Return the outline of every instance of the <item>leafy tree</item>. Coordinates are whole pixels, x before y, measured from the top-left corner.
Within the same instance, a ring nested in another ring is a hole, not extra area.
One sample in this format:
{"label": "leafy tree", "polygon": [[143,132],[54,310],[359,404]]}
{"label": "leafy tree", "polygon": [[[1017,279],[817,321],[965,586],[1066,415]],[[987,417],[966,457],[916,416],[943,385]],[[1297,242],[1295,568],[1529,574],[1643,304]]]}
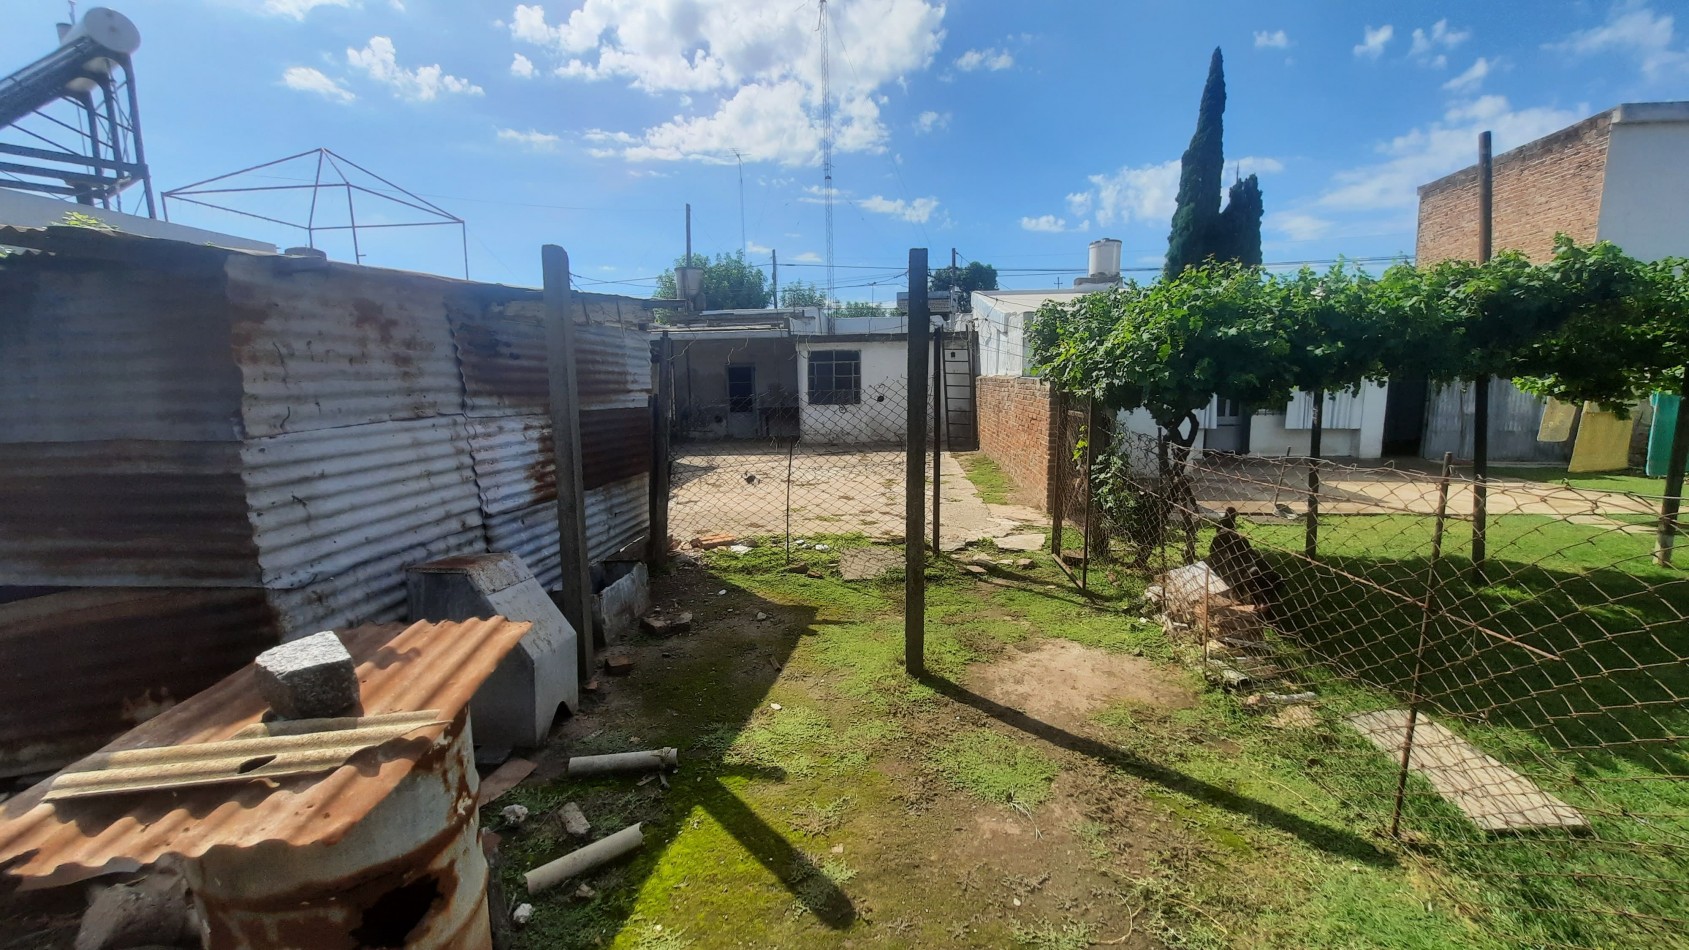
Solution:
{"label": "leafy tree", "polygon": [[[690,266],[703,268],[702,290],[705,308],[714,310],[733,309],[759,309],[767,307],[771,302],[766,276],[761,269],[748,263],[742,251],[718,255],[712,263],[706,255],[694,253],[689,266],[685,256],[675,259],[675,268]],[[673,270],[658,276],[658,297],[673,299],[678,297],[677,286]]]}
{"label": "leafy tree", "polygon": [[1228,194],[1228,203],[1216,220],[1213,241],[1213,254],[1216,259],[1236,261],[1245,265],[1258,266],[1263,263],[1261,244],[1261,228],[1264,206],[1257,176],[1252,174],[1232,184]]}
{"label": "leafy tree", "polygon": [[1223,168],[1223,117],[1226,101],[1222,51],[1217,47],[1212,54],[1209,73],[1203,90],[1195,132],[1181,159],[1181,174],[1164,273],[1168,277],[1208,260],[1232,261],[1259,266],[1262,262],[1260,229],[1264,206],[1258,179],[1253,174],[1232,184],[1224,212],[1220,204]]}
{"label": "leafy tree", "polygon": [[1213,256],[1212,237],[1220,212],[1221,175],[1223,168],[1223,116],[1226,99],[1222,52],[1217,46],[1212,55],[1209,72],[1201,98],[1196,128],[1189,145],[1181,157],[1181,173],[1164,274],[1171,277]]}
{"label": "leafy tree", "polygon": [[971,292],[978,290],[998,290],[997,273],[993,266],[974,261],[966,265],[938,268],[929,274],[929,289],[934,292],[948,291],[954,288],[959,294],[959,309],[964,312],[971,312]]}
{"label": "leafy tree", "polygon": [[849,301],[834,309],[832,315],[839,318],[859,318],[884,316],[889,313],[888,309],[881,305],[865,301]]}
{"label": "leafy tree", "polygon": [[813,284],[799,281],[782,288],[780,292],[780,306],[787,308],[810,307],[826,307],[828,303],[825,292]]}

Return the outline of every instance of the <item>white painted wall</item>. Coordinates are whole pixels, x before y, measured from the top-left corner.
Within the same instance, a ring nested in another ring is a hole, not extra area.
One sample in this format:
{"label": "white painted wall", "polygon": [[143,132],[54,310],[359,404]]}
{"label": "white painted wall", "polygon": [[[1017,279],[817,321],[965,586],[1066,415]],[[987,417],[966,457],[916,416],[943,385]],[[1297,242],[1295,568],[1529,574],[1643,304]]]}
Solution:
{"label": "white painted wall", "polygon": [[[902,444],[907,434],[907,344],[905,340],[882,341],[860,341],[838,340],[825,343],[810,342],[799,345],[798,381],[801,400],[802,441],[819,444]],[[808,364],[811,353],[831,350],[857,350],[861,355],[862,391],[860,403],[853,405],[810,405],[808,389]],[[930,395],[931,373],[929,360],[926,364]]]}
{"label": "white painted wall", "polygon": [[[1354,397],[1328,396],[1328,417],[1337,418],[1338,414],[1331,411],[1333,404],[1346,398],[1353,398],[1353,411],[1342,413],[1352,422],[1358,422],[1358,427],[1342,428],[1327,426],[1322,429],[1321,455],[1327,458],[1345,457],[1372,459],[1381,458],[1387,384],[1367,383]],[[1305,457],[1310,452],[1311,430],[1292,418],[1287,426],[1287,411],[1258,411],[1251,419],[1250,454],[1260,456],[1292,455]]]}
{"label": "white painted wall", "polygon": [[0,188],[0,224],[21,227],[46,227],[62,224],[65,214],[75,212],[93,217],[124,233],[244,250],[276,252],[276,245],[260,241],[103,209],[24,192]]}
{"label": "white painted wall", "polygon": [[974,291],[971,296],[972,318],[979,336],[980,358],[979,376],[1012,376],[1035,375],[1028,371],[1025,329],[1026,319],[1048,300],[1069,301],[1083,295],[1084,291],[1051,290],[1047,291]]}
{"label": "white painted wall", "polygon": [[1597,234],[1600,239],[1612,241],[1632,256],[1648,261],[1670,256],[1689,256],[1689,150],[1689,102],[1626,104],[1617,108],[1611,129]]}

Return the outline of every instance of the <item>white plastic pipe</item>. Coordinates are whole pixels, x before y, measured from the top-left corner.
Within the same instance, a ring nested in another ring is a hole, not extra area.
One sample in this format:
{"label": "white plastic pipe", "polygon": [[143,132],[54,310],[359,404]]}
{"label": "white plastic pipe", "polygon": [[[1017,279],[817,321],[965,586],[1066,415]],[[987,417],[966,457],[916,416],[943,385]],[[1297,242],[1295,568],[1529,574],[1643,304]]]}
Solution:
{"label": "white plastic pipe", "polygon": [[662,749],[569,758],[566,774],[571,777],[578,777],[621,772],[655,771],[678,767],[678,750],[670,747]]}
{"label": "white plastic pipe", "polygon": [[526,872],[525,879],[529,894],[537,894],[569,878],[586,872],[635,850],[643,845],[642,825],[637,823],[601,840],[571,852],[546,864]]}

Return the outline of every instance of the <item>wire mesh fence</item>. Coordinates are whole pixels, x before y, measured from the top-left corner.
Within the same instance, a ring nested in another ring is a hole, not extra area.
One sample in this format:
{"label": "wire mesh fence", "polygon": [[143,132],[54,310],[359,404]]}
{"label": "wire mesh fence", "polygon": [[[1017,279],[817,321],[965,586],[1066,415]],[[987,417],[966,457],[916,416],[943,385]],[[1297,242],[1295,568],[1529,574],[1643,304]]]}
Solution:
{"label": "wire mesh fence", "polygon": [[[909,398],[908,341],[902,334],[807,339],[782,333],[753,336],[700,332],[675,334],[668,357],[659,359],[660,371],[668,374],[672,394],[670,461],[669,533],[681,546],[709,546],[727,540],[781,544],[789,550],[837,543],[839,538],[899,545],[905,537]],[[934,411],[923,398],[923,453],[932,430]],[[932,500],[923,487],[928,525],[932,523]]]}
{"label": "wire mesh fence", "polygon": [[[1689,939],[1689,666],[1689,575],[1653,560],[1659,498],[1575,489],[1564,484],[1493,480],[1482,486],[1451,466],[1367,467],[1297,458],[1192,457],[1139,434],[1115,434],[1093,446],[1089,423],[1059,442],[1065,546],[1082,570],[1137,570],[1151,583],[1145,598],[1173,638],[1212,681],[1233,691],[1298,774],[1341,802],[1352,823],[1432,862],[1438,884],[1476,913],[1507,915],[1546,946],[1683,946]],[[1481,495],[1487,505],[1483,562],[1473,560],[1474,506]],[[1086,524],[1105,540],[1074,550]],[[1317,466],[1318,489],[1311,506],[1309,472]]]}

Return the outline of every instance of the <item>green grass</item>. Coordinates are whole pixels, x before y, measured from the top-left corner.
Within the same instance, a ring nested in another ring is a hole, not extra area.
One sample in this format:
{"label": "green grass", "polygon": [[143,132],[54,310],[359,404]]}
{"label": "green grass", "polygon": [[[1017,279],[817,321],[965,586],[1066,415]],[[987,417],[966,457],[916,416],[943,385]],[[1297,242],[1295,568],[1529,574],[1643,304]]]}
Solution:
{"label": "green grass", "polygon": [[1048,757],[990,729],[972,729],[958,736],[933,752],[927,763],[939,777],[953,786],[971,793],[988,802],[1035,807],[1047,799],[1051,782],[1059,771],[1058,766]]}
{"label": "green grass", "polygon": [[1018,487],[1014,480],[993,460],[982,452],[957,453],[955,457],[982,500],[987,504],[1011,504],[1011,497]]}
{"label": "green grass", "polygon": [[1564,467],[1542,466],[1490,466],[1490,477],[1565,485],[1586,490],[1633,493],[1648,496],[1658,496],[1664,494],[1664,479],[1646,476],[1639,470],[1632,469],[1618,472],[1569,473]]}

